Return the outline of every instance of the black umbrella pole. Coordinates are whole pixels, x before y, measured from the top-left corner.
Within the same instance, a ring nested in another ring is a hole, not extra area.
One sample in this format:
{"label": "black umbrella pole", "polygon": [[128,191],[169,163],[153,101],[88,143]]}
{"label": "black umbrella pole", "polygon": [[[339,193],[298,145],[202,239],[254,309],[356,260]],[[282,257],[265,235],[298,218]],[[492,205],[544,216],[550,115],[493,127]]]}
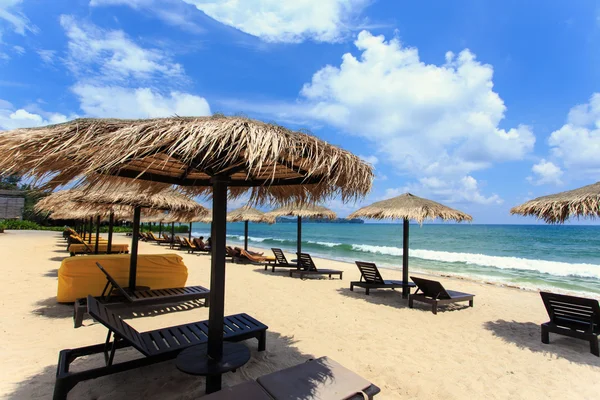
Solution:
{"label": "black umbrella pole", "polygon": [[93,217],[90,217],[89,224],[89,231],[88,244],[91,244],[92,235],[93,227]]}
{"label": "black umbrella pole", "polygon": [[110,212],[109,221],[108,235],[107,250],[107,254],[111,254],[112,250],[112,241],[114,225],[114,212],[112,211]]}
{"label": "black umbrella pole", "polygon": [[159,222],[159,237],[162,236],[162,222]]}
{"label": "black umbrella pole", "polygon": [[300,262],[300,254],[302,251],[302,217],[298,215],[297,220],[297,255],[298,265]]}
{"label": "black umbrella pole", "polygon": [[408,265],[409,255],[409,220],[404,218],[403,223],[403,283],[402,294],[403,298],[408,298],[410,293],[410,289],[408,285],[409,275]]}
{"label": "black umbrella pole", "polygon": [[[211,242],[212,249],[210,291],[210,300],[208,336],[207,352],[210,359],[215,360],[221,360],[223,355],[223,335],[224,313],[225,278],[225,258],[226,236],[227,190],[227,180],[223,177],[217,176],[213,178],[213,214],[211,230],[212,244]],[[208,394],[221,389],[221,375],[208,376],[206,390]]]}
{"label": "black umbrella pole", "polygon": [[174,247],[174,236],[175,231],[174,222],[172,222],[171,225],[171,239],[170,248],[173,249]]}
{"label": "black umbrella pole", "polygon": [[188,236],[188,240],[191,241],[192,239],[192,222],[190,222],[189,225]]}
{"label": "black umbrella pole", "polygon": [[244,240],[244,248],[247,252],[248,248],[248,227],[249,223],[248,221],[244,221],[245,227],[244,226],[245,231]]}
{"label": "black umbrella pole", "polygon": [[136,285],[137,262],[138,252],[138,246],[139,234],[141,211],[141,207],[135,207],[134,210],[133,225],[132,238],[132,242],[130,260],[130,265],[129,286],[130,290],[134,292]]}
{"label": "black umbrella pole", "polygon": [[95,243],[94,254],[98,254],[99,252],[99,245],[100,227],[100,216],[98,215],[96,219],[96,234]]}

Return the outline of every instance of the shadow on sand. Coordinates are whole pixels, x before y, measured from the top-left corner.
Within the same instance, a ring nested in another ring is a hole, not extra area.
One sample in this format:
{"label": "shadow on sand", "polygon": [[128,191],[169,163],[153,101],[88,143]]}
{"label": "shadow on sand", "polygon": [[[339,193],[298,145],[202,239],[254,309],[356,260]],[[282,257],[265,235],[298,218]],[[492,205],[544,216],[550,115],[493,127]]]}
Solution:
{"label": "shadow on sand", "polygon": [[58,276],[58,269],[52,269],[43,274],[44,278],[45,277],[57,278]]}
{"label": "shadow on sand", "polygon": [[49,258],[50,261],[61,262],[66,258],[70,257],[68,256],[70,255],[65,255],[63,256],[58,256]]}
{"label": "shadow on sand", "polygon": [[51,297],[46,299],[38,301],[34,305],[39,306],[31,311],[33,314],[47,318],[68,318],[73,316],[73,304],[65,304],[57,303],[56,297]]}
{"label": "shadow on sand", "polygon": [[575,363],[596,366],[600,366],[600,358],[590,353],[589,342],[556,334],[550,334],[550,344],[543,344],[541,341],[541,329],[539,325],[529,322],[522,322],[502,320],[485,322],[484,327],[489,330],[496,336],[516,345],[522,349],[529,349],[530,351],[551,354],[555,355],[556,357],[563,358]]}
{"label": "shadow on sand", "polygon": [[[185,374],[177,370],[174,359],[152,365],[79,383],[69,393],[70,399],[109,399],[114,400],[138,398],[142,399],[195,399],[205,394],[205,378]],[[263,375],[305,362],[315,357],[301,352],[295,347],[296,340],[291,336],[285,336],[275,332],[267,331],[267,351],[257,352],[257,341],[253,339],[243,342],[251,351],[251,360],[236,372],[223,375],[223,387],[235,385],[242,382],[255,379]],[[56,365],[48,365],[39,373],[17,384],[15,390],[7,397],[13,399],[50,398],[54,388],[56,369]],[[102,354],[76,360],[73,364],[75,371],[104,366],[104,359]],[[138,358],[142,355],[132,348],[117,350],[115,363]],[[324,365],[319,374],[319,381],[330,380],[331,373]],[[312,395],[308,394],[300,397],[290,397],[290,400],[311,399]],[[104,339],[104,333],[96,340],[100,344]]]}

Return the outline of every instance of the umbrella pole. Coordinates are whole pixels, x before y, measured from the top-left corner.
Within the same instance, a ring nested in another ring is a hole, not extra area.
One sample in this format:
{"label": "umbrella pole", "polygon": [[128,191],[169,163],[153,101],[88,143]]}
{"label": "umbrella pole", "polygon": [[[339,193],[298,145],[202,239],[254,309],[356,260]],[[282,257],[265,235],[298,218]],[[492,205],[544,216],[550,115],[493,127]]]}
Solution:
{"label": "umbrella pole", "polygon": [[162,235],[162,222],[159,222],[159,237],[163,236]]}
{"label": "umbrella pole", "polygon": [[100,226],[100,216],[99,214],[96,218],[96,234],[95,243],[94,254],[98,254],[99,252],[99,246]]}
{"label": "umbrella pole", "polygon": [[136,286],[137,261],[138,255],[138,244],[140,223],[141,211],[141,207],[137,206],[134,209],[133,226],[131,251],[130,260],[129,287],[131,291],[134,291]]}
{"label": "umbrella pole", "polygon": [[89,231],[88,244],[91,244],[92,235],[93,227],[93,217],[90,217],[89,224]]}
{"label": "umbrella pole", "polygon": [[114,225],[114,212],[111,210],[109,218],[108,238],[107,247],[107,254],[111,254],[112,250],[112,241]]}
{"label": "umbrella pole", "polygon": [[85,221],[86,220],[82,219],[79,224],[77,233],[78,232],[81,235],[83,240],[85,241],[86,239],[86,234]]}
{"label": "umbrella pole", "polygon": [[298,215],[297,220],[297,257],[298,263],[299,265],[300,255],[301,251],[302,253],[302,217]]}
{"label": "umbrella pole", "polygon": [[[207,354],[209,359],[215,361],[220,361],[223,356],[223,335],[224,313],[225,278],[225,258],[226,236],[227,190],[227,177],[219,176],[212,177],[213,189],[213,198],[211,234],[212,238],[211,277],[210,283],[208,340],[207,347]],[[221,375],[213,375],[207,377],[206,386],[206,392],[211,393],[221,389]]]}
{"label": "umbrella pole", "polygon": [[174,222],[172,222],[171,225],[171,239],[170,248],[173,249],[174,245],[174,237],[175,229]]}
{"label": "umbrella pole", "polygon": [[403,267],[402,274],[403,278],[402,297],[407,299],[410,292],[410,289],[408,285],[409,275],[408,265],[409,251],[409,220],[405,218],[403,221]]}
{"label": "umbrella pole", "polygon": [[247,221],[244,221],[245,227],[244,225],[245,233],[244,244],[244,248],[247,252],[248,248],[248,229],[249,221],[245,220]]}
{"label": "umbrella pole", "polygon": [[191,241],[192,239],[192,222],[190,222],[189,225],[188,236],[188,240]]}

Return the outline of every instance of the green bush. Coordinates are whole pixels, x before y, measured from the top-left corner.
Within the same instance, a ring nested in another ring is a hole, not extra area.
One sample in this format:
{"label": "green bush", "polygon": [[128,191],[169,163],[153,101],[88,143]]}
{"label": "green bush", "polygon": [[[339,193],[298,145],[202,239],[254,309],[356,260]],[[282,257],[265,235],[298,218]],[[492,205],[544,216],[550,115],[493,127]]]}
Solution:
{"label": "green bush", "polygon": [[18,220],[5,220],[0,222],[4,227],[4,229],[9,230],[38,230],[42,228],[36,223],[30,221]]}

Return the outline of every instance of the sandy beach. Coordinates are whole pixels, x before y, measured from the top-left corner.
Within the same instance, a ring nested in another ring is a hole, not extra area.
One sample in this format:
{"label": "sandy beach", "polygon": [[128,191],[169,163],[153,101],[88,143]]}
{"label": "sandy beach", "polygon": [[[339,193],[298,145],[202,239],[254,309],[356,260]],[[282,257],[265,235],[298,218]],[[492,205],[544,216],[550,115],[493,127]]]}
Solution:
{"label": "sandy beach", "polygon": [[[359,272],[353,264],[316,259],[317,266],[345,270],[343,280],[289,278],[285,272],[271,273],[258,266],[227,263],[225,314],[245,312],[269,326],[266,351],[258,353],[256,340],[246,342],[252,352],[251,361],[238,371],[223,376],[224,385],[233,385],[309,359],[327,355],[379,386],[382,391],[377,399],[411,399],[415,398],[446,399],[597,399],[600,391],[600,358],[591,355],[587,342],[551,335],[551,345],[541,344],[539,324],[548,319],[538,293],[457,279],[439,278],[447,288],[476,294],[474,309],[460,305],[444,308],[434,316],[424,304],[410,309],[399,293],[388,290],[372,291],[368,297],[360,287],[350,293],[348,282],[359,279]],[[104,342],[107,329],[87,318],[80,329],[73,329],[72,306],[56,304],[57,269],[66,255],[65,244],[59,232],[8,231],[0,236],[0,251],[3,256],[3,277],[0,295],[0,317],[3,335],[0,346],[4,366],[1,372],[0,397],[12,399],[51,399],[59,350]],[[204,395],[204,379],[180,373],[171,361],[78,384],[70,393],[70,399],[193,399]],[[140,331],[207,319],[209,310],[198,303],[187,303],[177,307],[142,309],[127,321]],[[176,251],[183,257],[189,273],[187,284],[209,286],[210,256]],[[140,241],[140,253],[166,253],[175,251]],[[74,368],[103,364],[103,357],[93,357],[74,364]],[[117,360],[138,357],[136,350],[118,352]],[[383,270],[385,279],[401,279],[400,271]],[[117,234],[116,243],[129,243],[129,238]]]}

